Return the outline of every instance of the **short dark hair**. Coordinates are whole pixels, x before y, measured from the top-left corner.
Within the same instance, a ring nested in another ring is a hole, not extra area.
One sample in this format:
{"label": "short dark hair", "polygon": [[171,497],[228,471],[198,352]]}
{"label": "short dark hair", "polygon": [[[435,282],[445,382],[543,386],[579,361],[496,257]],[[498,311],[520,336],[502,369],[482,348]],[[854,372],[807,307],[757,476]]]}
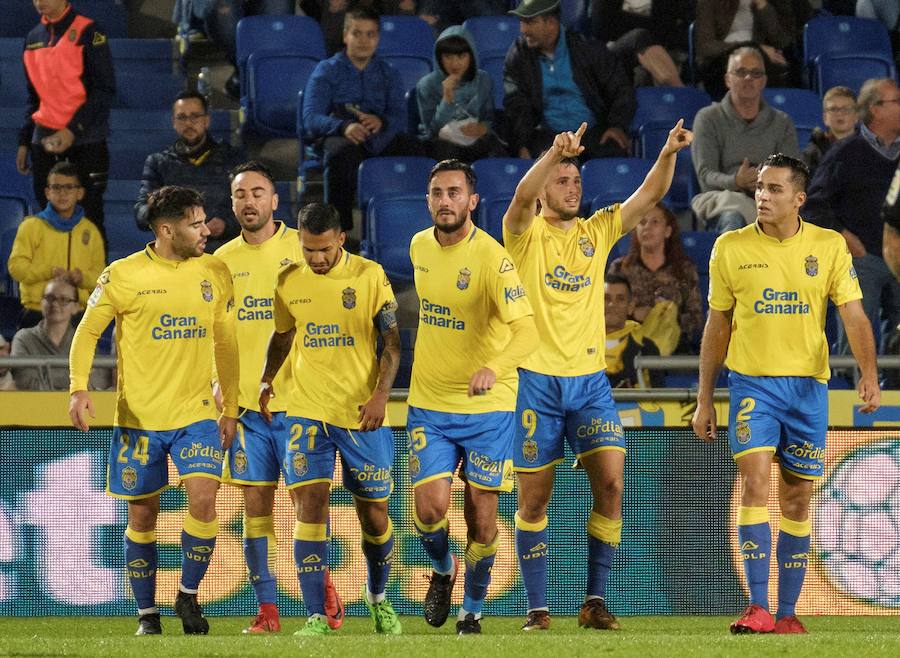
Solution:
{"label": "short dark hair", "polygon": [[618,284],[624,285],[627,288],[629,297],[632,295],[632,290],[630,282],[626,277],[619,274],[607,274],[605,277],[605,284],[611,285]]}
{"label": "short dark hair", "polygon": [[201,193],[191,188],[170,185],[162,187],[150,193],[147,199],[147,220],[151,225],[157,221],[178,221],[184,218],[188,210],[195,207],[203,207],[203,198]]}
{"label": "short dark hair", "polygon": [[471,165],[458,159],[447,159],[439,162],[433,166],[429,174],[428,182],[430,188],[430,183],[437,173],[447,171],[461,171],[464,175],[471,195],[475,193],[477,184],[477,177]]}
{"label": "short dark hair", "polygon": [[375,22],[378,26],[379,32],[380,34],[380,17],[379,13],[370,7],[359,6],[346,13],[342,29],[342,31],[346,31],[349,27],[351,20],[367,20]]}
{"label": "short dark hair", "polygon": [[59,175],[79,179],[79,183],[83,184],[80,179],[80,175],[77,167],[74,163],[66,161],[58,162],[52,167],[48,173],[47,178],[51,175]]}
{"label": "short dark hair", "polygon": [[[565,157],[560,160],[557,166],[569,165],[573,166],[580,170],[580,163],[577,157]],[[547,149],[540,153],[537,159],[539,159],[551,150]]]}
{"label": "short dark hair", "polygon": [[309,232],[314,235],[321,235],[331,230],[342,231],[340,216],[337,210],[331,204],[319,203],[310,203],[301,208],[298,214],[298,229]]}
{"label": "short dark hair", "polygon": [[269,181],[274,192],[275,188],[275,182],[271,170],[263,162],[256,160],[249,160],[234,167],[229,173],[229,180],[233,182],[236,177],[241,173],[250,172],[258,173]]}
{"label": "short dark hair", "polygon": [[791,178],[792,184],[801,191],[805,192],[810,178],[810,172],[808,166],[802,161],[796,158],[781,153],[777,153],[769,156],[760,164],[757,170],[759,172],[765,167],[788,168],[792,171]]}
{"label": "short dark hair", "polygon": [[199,101],[203,108],[204,114],[208,113],[209,109],[207,98],[195,90],[186,90],[179,93],[174,100],[173,104],[181,100],[193,99]]}

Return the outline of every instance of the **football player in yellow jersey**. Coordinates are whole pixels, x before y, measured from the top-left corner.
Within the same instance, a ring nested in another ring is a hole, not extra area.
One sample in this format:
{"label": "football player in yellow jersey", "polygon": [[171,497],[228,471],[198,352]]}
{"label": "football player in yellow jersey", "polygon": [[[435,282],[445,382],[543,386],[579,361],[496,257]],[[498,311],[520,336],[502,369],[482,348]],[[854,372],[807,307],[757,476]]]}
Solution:
{"label": "football player in yellow jersey", "polygon": [[[230,174],[233,211],[242,229],[241,235],[219,248],[215,253],[230,269],[235,290],[237,335],[239,340],[242,378],[238,403],[242,411],[237,428],[236,442],[228,452],[225,482],[241,487],[244,502],[243,545],[249,578],[259,605],[258,615],[246,633],[276,632],[281,629],[276,602],[276,580],[270,565],[275,559],[276,544],[273,511],[275,489],[279,478],[283,448],[281,438],[263,418],[259,412],[259,377],[264,365],[268,341],[274,327],[273,292],[279,270],[302,259],[296,230],[273,218],[279,201],[272,175],[265,165],[255,160],[238,165]],[[333,605],[326,607],[330,624],[336,627],[342,623],[343,605],[328,578],[326,600]],[[291,369],[287,366],[279,372],[273,385],[286,393]],[[280,418],[286,410],[286,400],[271,403],[269,410]]]}
{"label": "football player in yellow jersey", "polygon": [[[393,290],[380,265],[343,250],[345,237],[337,211],[331,205],[309,204],[299,213],[298,224],[304,262],[289,266],[280,273],[274,295],[274,332],[270,341],[260,389],[259,408],[282,435],[285,480],[294,501],[297,517],[294,536],[294,556],[303,599],[310,616],[298,635],[319,635],[333,632],[326,618],[326,574],[329,548],[326,529],[330,488],[338,449],[341,455],[343,482],[354,498],[363,536],[362,547],[369,571],[363,594],[377,633],[401,634],[401,624],[385,594],[393,552],[393,527],[388,514],[388,499],[393,487],[394,440],[390,429],[383,427],[386,405],[399,365],[400,341]],[[291,387],[278,393],[286,399],[287,413],[280,419],[272,418],[267,408],[274,395],[274,377],[293,348]],[[384,345],[380,359],[376,359],[376,341],[379,335]]]}
{"label": "football player in yellow jersey", "polygon": [[415,523],[434,570],[424,604],[424,619],[434,627],[446,623],[459,562],[450,550],[448,514],[452,477],[461,461],[460,475],[465,481],[464,513],[467,525],[466,565],[463,601],[455,628],[460,635],[481,633],[481,613],[499,540],[496,518],[500,491],[512,490],[511,456],[518,366],[538,344],[530,305],[509,254],[490,236],[473,225],[471,214],[478,202],[475,174],[469,165],[457,160],[444,160],[431,169],[427,199],[434,226],[415,234],[409,248],[420,303],[418,333],[410,388],[407,427],[410,437],[409,475],[414,487]]}
{"label": "football player in yellow jersey", "polygon": [[[218,258],[203,253],[209,231],[205,223],[202,198],[194,189],[167,186],[153,192],[148,199],[148,218],[156,238],[142,251],[113,263],[101,274],[75,335],[70,352],[70,416],[74,426],[86,432],[94,410],[86,385],[97,341],[109,322],[115,318],[118,362],[118,397],[108,461],[108,494],[128,501],[128,525],[125,532],[125,557],[129,581],[137,602],[139,618],[138,635],[162,633],[155,598],[157,563],[156,527],[160,506],[160,492],[168,487],[168,457],[176,464],[189,502],[182,533],[182,575],[174,607],[186,634],[207,634],[208,624],[197,601],[197,592],[213,552],[218,526],[215,503],[223,466],[223,458],[235,435],[238,412],[239,364],[233,317],[234,298],[229,270]],[[213,370],[209,355],[214,352],[224,408],[218,419],[211,384]]]}
{"label": "football player in yellow jersey", "polygon": [[[520,182],[504,219],[504,242],[518,269],[524,286],[534,306],[541,345],[520,368],[520,383],[516,410],[517,432],[514,459],[519,498],[516,520],[516,546],[529,606],[523,630],[545,630],[551,624],[546,594],[548,563],[547,511],[554,480],[554,466],[563,460],[565,439],[587,473],[594,501],[587,525],[588,542],[587,589],[579,617],[580,626],[601,629],[618,629],[618,622],[605,605],[605,591],[614,553],[621,539],[621,507],[625,450],[625,438],[605,372],[604,274],[609,250],[667,193],[674,171],[677,152],[691,144],[692,136],[680,120],[670,132],[654,166],[636,191],[623,203],[604,208],[585,220],[577,217],[583,196],[577,158],[584,148],[580,143],[587,126],[583,123],[577,131],[558,134],[551,148],[537,160]],[[539,200],[541,215],[533,214]]]}
{"label": "football player in yellow jersey", "polygon": [[[804,222],[797,213],[805,200],[809,173],[805,163],[780,153],[769,157],[759,166],[755,196],[758,217],[755,223],[717,238],[710,260],[709,313],[701,345],[698,404],[691,423],[696,434],[708,443],[716,438],[717,422],[713,401],[714,385],[723,362],[729,367],[729,442],[741,476],[741,505],[738,513],[737,530],[751,602],[731,628],[732,633],[806,633],[804,626],[795,615],[795,606],[804,580],[810,544],[809,504],[814,483],[823,474],[827,421],[828,348],[824,333],[826,307],[829,298],[837,307],[862,374],[858,388],[863,414],[876,410],[880,401],[873,333],[861,302],[861,292],[846,242],[839,233]],[[768,611],[768,585],[772,542],[768,506],[772,458],[780,462],[779,498],[781,515],[776,552],[779,573],[777,621]]]}

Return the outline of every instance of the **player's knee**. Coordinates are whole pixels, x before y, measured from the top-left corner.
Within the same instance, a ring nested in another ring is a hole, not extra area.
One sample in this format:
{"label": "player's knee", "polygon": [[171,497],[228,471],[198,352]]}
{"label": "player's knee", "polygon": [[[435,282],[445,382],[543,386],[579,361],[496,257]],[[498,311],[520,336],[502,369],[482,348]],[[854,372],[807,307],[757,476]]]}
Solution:
{"label": "player's knee", "polygon": [[549,498],[544,498],[530,497],[527,499],[520,499],[518,512],[521,519],[528,523],[536,523],[542,520],[546,515],[549,503]]}
{"label": "player's knee", "polygon": [[770,477],[768,471],[764,474],[750,473],[742,475],[742,505],[751,507],[767,505],[769,495]]}
{"label": "player's knee", "polygon": [[370,503],[358,501],[357,506],[358,515],[363,532],[369,535],[380,536],[386,532],[389,524],[387,503],[379,502],[374,502]]}
{"label": "player's knee", "polygon": [[620,474],[613,475],[601,477],[598,482],[596,488],[600,498],[606,500],[621,500],[624,488],[624,477]]}
{"label": "player's knee", "polygon": [[468,535],[476,542],[484,544],[490,544],[497,535],[498,529],[495,521],[491,519],[492,520],[476,521],[475,525],[468,528]]}

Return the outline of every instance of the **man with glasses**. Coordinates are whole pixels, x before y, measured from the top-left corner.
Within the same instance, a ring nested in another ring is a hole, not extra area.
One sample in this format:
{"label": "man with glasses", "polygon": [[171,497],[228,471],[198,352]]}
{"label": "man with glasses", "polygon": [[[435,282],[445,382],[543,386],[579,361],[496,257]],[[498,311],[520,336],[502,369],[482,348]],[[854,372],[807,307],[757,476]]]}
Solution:
{"label": "man with glasses", "polygon": [[231,170],[245,160],[242,153],[228,144],[214,139],[208,132],[211,120],[206,99],[196,92],[188,91],[178,95],[173,106],[173,126],[179,138],[162,152],[150,154],[145,162],[140,193],[135,204],[136,221],[141,228],[147,228],[147,198],[152,191],[167,185],[175,185],[193,188],[202,193],[210,236],[207,242],[207,253],[211,252],[239,234],[240,227],[232,212],[228,175]]}
{"label": "man with glasses", "polygon": [[85,191],[80,181],[77,166],[68,162],[60,162],[53,166],[48,176],[45,191],[48,202],[45,209],[33,216],[26,217],[18,228],[8,263],[10,275],[20,284],[20,295],[23,311],[19,324],[20,328],[32,327],[42,320],[42,296],[49,280],[63,276],[75,287],[74,314],[82,310],[97,278],[105,266],[103,241],[96,225],[88,218],[80,204],[85,196]]}
{"label": "man with glasses", "polygon": [[769,106],[761,96],[767,81],[762,53],[755,46],[737,48],[729,57],[725,81],[728,91],[721,101],[700,110],[694,119],[692,157],[701,192],[692,200],[692,208],[703,226],[720,234],[754,222],[756,215],[754,199],[757,165],[772,153],[780,152],[795,157],[799,157],[796,133],[792,120],[785,113]]}
{"label": "man with glasses", "polygon": [[[802,212],[804,218],[819,225],[838,230],[846,240],[863,294],[863,308],[875,328],[880,319],[887,322],[887,327],[895,327],[899,319],[900,287],[883,258],[884,221],[881,210],[900,157],[900,90],[894,80],[885,78],[867,80],[860,90],[858,106],[862,121],[857,134],[833,146],[823,159],[810,184],[808,198]],[[837,350],[845,354],[848,346],[844,332],[840,327]]]}

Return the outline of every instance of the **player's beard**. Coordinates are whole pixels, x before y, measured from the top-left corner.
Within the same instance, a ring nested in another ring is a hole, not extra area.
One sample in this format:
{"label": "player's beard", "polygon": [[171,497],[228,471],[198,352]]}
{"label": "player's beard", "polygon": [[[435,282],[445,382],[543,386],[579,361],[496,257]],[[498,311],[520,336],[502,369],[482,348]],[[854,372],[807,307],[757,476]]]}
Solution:
{"label": "player's beard", "polygon": [[561,221],[567,221],[571,220],[578,216],[578,209],[572,210],[560,204],[558,204],[548,199],[544,205],[555,213]]}
{"label": "player's beard", "polygon": [[451,234],[454,233],[464,226],[469,217],[469,212],[467,208],[466,210],[460,213],[456,213],[455,220],[450,224],[442,224],[438,223],[438,217],[442,216],[440,212],[434,219],[435,227],[440,231],[447,234]]}

